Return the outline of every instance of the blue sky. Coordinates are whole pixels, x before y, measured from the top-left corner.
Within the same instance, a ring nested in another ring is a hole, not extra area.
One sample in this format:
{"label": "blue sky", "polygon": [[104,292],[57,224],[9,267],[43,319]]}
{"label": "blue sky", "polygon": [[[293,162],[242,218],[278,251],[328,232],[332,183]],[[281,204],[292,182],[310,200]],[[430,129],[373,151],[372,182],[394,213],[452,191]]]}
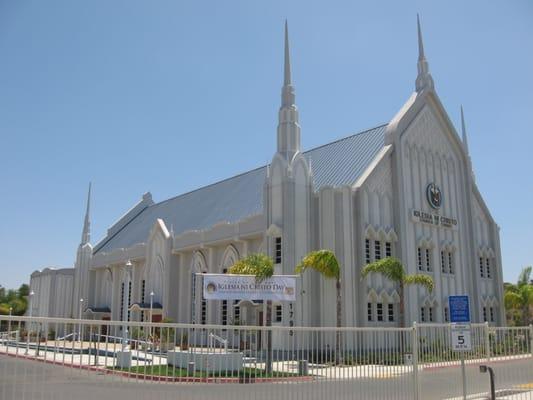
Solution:
{"label": "blue sky", "polygon": [[483,1],[286,1],[49,1],[0,0],[0,278],[0,284],[12,288],[29,279],[31,271],[48,266],[71,266],[80,240],[88,181],[93,181],[92,232],[94,243],[103,236],[108,226],[140,199],[143,192],[151,191],[156,202],[270,162],[275,149],[276,125],[282,79],[283,21],[289,19],[293,75],[302,128],[302,144],[305,150],[390,120],[412,93],[416,74],[416,12],[421,14],[426,53],[438,93],[453,122],[459,127],[459,105],[464,104],[471,153],[478,185],[500,228],[505,280],[515,280],[521,267],[533,263],[533,180],[531,173],[533,90],[533,2],[525,0],[491,2]]}

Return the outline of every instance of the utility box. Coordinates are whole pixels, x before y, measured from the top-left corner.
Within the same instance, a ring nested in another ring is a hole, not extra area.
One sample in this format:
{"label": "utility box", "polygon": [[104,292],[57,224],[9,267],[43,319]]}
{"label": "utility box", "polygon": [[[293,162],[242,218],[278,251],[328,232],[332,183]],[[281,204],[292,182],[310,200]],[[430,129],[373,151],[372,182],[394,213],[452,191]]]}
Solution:
{"label": "utility box", "polygon": [[116,366],[119,368],[130,368],[132,363],[132,352],[130,351],[118,351],[116,354]]}

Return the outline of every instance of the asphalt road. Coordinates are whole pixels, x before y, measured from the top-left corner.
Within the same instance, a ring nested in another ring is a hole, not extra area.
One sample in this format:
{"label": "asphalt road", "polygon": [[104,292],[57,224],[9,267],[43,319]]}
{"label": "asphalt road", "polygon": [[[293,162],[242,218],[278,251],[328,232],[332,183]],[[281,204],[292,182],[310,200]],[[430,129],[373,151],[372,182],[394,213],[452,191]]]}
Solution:
{"label": "asphalt road", "polygon": [[[189,400],[212,399],[220,400],[299,399],[305,400],[320,399],[369,399],[397,399],[413,400],[413,382],[410,374],[392,378],[357,379],[332,381],[322,380],[309,382],[266,384],[200,384],[135,382],[116,376],[52,365],[4,356],[0,356],[0,400],[70,400],[74,399],[87,400],[144,400],[183,399]],[[450,398],[461,394],[461,376],[459,368],[436,368],[420,372],[421,399],[426,400]],[[492,365],[496,371],[498,389],[511,387],[518,384],[533,383],[533,360],[530,359],[496,363]],[[469,393],[478,393],[488,390],[488,376],[478,372],[478,366],[467,367]]]}

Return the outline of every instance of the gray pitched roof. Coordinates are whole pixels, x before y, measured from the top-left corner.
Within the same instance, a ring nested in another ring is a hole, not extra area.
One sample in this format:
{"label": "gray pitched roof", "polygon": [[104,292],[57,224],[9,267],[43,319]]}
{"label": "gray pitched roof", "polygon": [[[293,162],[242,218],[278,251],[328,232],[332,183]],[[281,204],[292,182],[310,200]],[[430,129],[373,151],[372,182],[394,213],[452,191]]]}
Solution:
{"label": "gray pitched roof", "polygon": [[[191,230],[199,230],[208,228],[220,222],[233,223],[250,216],[263,213],[263,187],[266,175],[266,165],[244,173],[155,204],[144,209],[120,230],[110,237],[105,237],[95,248],[94,252],[108,252],[118,248],[127,248],[146,241],[150,231],[157,218],[161,218],[168,227],[172,226],[176,235]],[[311,162],[316,190],[328,185],[335,187],[355,183],[383,146],[386,125],[379,126],[307,151],[303,154]]]}

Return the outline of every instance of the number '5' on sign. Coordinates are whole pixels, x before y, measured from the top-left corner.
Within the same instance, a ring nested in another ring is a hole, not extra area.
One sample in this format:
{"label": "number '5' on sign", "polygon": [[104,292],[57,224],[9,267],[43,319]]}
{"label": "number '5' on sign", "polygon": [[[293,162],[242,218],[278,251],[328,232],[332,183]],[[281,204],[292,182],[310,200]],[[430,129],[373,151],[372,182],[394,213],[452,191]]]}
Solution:
{"label": "number '5' on sign", "polygon": [[453,324],[451,327],[451,338],[452,350],[457,351],[467,351],[471,350],[471,334],[470,325],[464,324]]}

